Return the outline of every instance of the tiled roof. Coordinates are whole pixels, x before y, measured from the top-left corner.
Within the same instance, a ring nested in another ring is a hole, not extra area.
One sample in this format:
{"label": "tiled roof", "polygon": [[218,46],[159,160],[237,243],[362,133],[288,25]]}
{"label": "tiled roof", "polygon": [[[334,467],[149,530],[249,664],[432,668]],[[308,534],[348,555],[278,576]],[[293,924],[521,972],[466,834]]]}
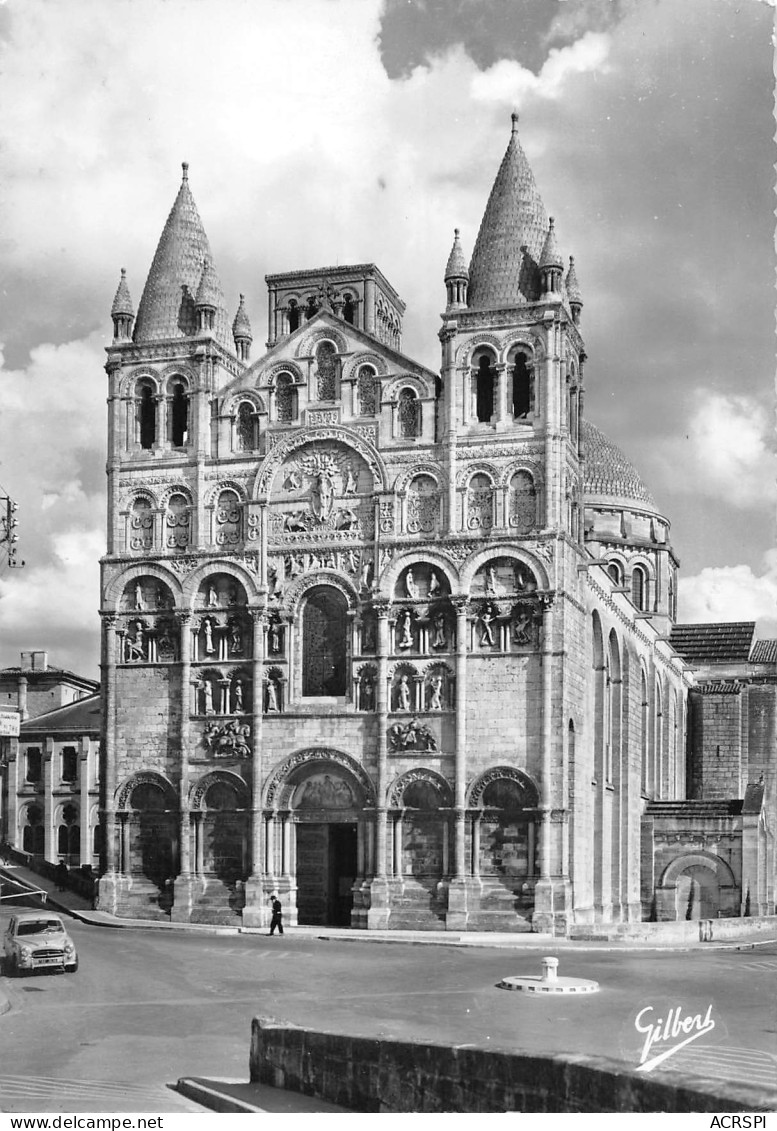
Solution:
{"label": "tiled roof", "polygon": [[71,731],[83,734],[90,731],[100,731],[102,714],[100,693],[96,693],[68,705],[57,708],[27,720],[20,726],[20,737],[42,731]]}
{"label": "tiled roof", "polygon": [[777,663],[777,639],[767,639],[765,640],[756,640],[753,644],[750,660],[754,663]]}
{"label": "tiled roof", "polygon": [[447,263],[444,277],[445,281],[455,278],[468,278],[468,269],[459,238],[459,228],[454,229],[454,240]]}
{"label": "tiled roof", "polygon": [[[184,164],[184,174],[181,186],[160,238],[140,302],[132,339],[137,343],[194,336],[198,330],[194,301],[203,273],[203,263],[211,258],[210,246],[188,184],[187,167]],[[209,292],[215,306],[214,335],[219,342],[228,348],[232,346],[228,316],[221,286],[214,271],[213,282],[209,284]]]}
{"label": "tiled roof", "polygon": [[244,302],[244,295],[240,294],[238,310],[232,325],[233,336],[235,339],[242,338],[252,341],[253,339],[250,322],[245,309]]}
{"label": "tiled roof", "polygon": [[134,309],[132,301],[126,281],[126,270],[122,267],[120,280],[112,306],[111,315],[134,315]]}
{"label": "tiled roof", "polygon": [[493,185],[481,224],[470,264],[468,296],[468,306],[472,309],[490,309],[536,301],[540,295],[539,261],[548,228],[548,219],[530,167],[517,135],[517,115],[513,115],[513,128],[510,141]]}
{"label": "tiled roof", "polygon": [[540,267],[563,267],[563,261],[557,245],[554,222],[554,218],[550,216],[548,232],[545,240],[540,260]]}
{"label": "tiled roof", "polygon": [[569,256],[569,269],[566,276],[566,285],[567,295],[570,302],[575,302],[582,306],[582,298],[575,268],[575,261],[573,256]]}
{"label": "tiled roof", "polygon": [[204,306],[217,307],[224,302],[220,284],[213,265],[212,259],[209,255],[205,260],[197,290],[195,302],[197,306]]}
{"label": "tiled roof", "polygon": [[581,432],[584,443],[585,464],[584,479],[584,490],[587,504],[598,501],[660,513],[654,499],[633,465],[616,445],[588,420],[582,419]]}
{"label": "tiled roof", "polygon": [[0,669],[0,680],[9,675],[24,675],[29,682],[39,679],[44,680],[53,676],[53,682],[74,682],[83,687],[90,687],[96,690],[99,686],[98,682],[61,668],[49,664],[43,669],[34,669],[17,665]]}
{"label": "tiled roof", "polygon": [[727,623],[695,624],[677,624],[673,626],[670,637],[670,644],[686,662],[692,665],[720,663],[746,663],[750,657],[755,631],[755,622],[731,622]]}

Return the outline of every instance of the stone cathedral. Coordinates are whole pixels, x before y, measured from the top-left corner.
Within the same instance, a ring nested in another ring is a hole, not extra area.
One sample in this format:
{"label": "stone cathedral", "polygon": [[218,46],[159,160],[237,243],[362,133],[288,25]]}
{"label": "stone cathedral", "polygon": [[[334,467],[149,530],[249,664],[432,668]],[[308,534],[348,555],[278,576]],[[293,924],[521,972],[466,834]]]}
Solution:
{"label": "stone cathedral", "polygon": [[[512,134],[488,199],[469,266],[457,233],[441,278],[440,369],[433,372],[401,352],[405,304],[376,265],[365,263],[268,275],[268,351],[255,361],[243,295],[231,318],[185,166],[136,311],[123,272],[113,305],[114,338],[108,349],[108,540],[101,581],[103,704],[101,807],[105,835],[98,905],[120,915],[266,926],[271,892],[280,894],[287,923],[399,928],[568,932],[578,925],[672,917],[683,867],[665,884],[655,862],[690,854],[684,893],[707,882],[692,876],[699,854],[718,858],[716,899],[739,851],[738,901],[744,886],[740,816],[688,815],[690,666],[669,640],[676,616],[677,568],[667,520],[629,461],[586,417],[583,301],[573,258],[563,259],[512,118]],[[740,841],[698,849],[692,829],[717,818],[738,824]],[[661,837],[662,820],[674,835],[686,820],[688,844]]]}

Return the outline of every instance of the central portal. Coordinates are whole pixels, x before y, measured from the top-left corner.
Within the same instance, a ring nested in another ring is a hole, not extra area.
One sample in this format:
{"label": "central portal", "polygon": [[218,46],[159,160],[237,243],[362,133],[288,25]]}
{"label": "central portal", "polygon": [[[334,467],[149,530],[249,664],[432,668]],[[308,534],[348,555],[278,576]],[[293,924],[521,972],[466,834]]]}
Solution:
{"label": "central portal", "polygon": [[350,926],[353,899],[352,887],[357,871],[357,828],[355,823],[297,823],[296,828],[297,896],[298,922],[302,925],[331,926]]}

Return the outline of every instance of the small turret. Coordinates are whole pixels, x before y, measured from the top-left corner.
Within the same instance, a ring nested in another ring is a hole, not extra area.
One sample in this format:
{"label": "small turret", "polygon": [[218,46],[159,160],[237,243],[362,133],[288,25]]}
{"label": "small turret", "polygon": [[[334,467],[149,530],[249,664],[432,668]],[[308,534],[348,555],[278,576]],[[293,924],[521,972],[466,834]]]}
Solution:
{"label": "small turret", "polygon": [[244,295],[240,293],[238,309],[232,327],[233,336],[238,360],[245,362],[249,362],[251,345],[253,338],[250,323],[244,305]]}
{"label": "small turret", "polygon": [[221,289],[211,258],[206,256],[195,299],[195,304],[197,319],[197,334],[208,334],[213,332],[215,324],[215,316],[221,300]]}
{"label": "small turret", "polygon": [[457,227],[454,231],[454,240],[447,264],[444,279],[447,291],[447,311],[467,306],[467,292],[469,277],[469,272],[459,239],[459,231]]}
{"label": "small turret", "polygon": [[114,328],[114,341],[131,340],[132,334],[132,327],[134,320],[134,310],[132,301],[126,281],[126,270],[122,267],[120,280],[112,306],[111,312]]}
{"label": "small turret", "polygon": [[569,269],[565,280],[567,295],[571,311],[574,324],[579,324],[581,311],[583,303],[579,285],[576,274],[574,257],[570,255],[569,262]]}
{"label": "small turret", "polygon": [[544,294],[558,294],[561,290],[561,282],[563,271],[563,262],[557,246],[555,233],[554,218],[550,216],[548,230],[545,240],[539,264]]}

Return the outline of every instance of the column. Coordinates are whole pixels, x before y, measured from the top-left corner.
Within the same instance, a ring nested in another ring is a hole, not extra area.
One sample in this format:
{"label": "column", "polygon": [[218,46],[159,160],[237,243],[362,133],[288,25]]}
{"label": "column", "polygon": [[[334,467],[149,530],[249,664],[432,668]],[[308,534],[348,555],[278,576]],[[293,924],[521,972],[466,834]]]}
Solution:
{"label": "column", "polygon": [[266,926],[269,921],[267,917],[268,910],[264,896],[265,875],[274,871],[273,857],[274,847],[272,822],[265,824],[262,806],[262,743],[264,687],[263,682],[265,646],[265,608],[251,608],[252,626],[252,660],[251,664],[253,689],[252,712],[252,788],[250,842],[251,858],[251,874],[245,886],[246,902],[243,912],[243,925],[255,927]]}
{"label": "column", "polygon": [[121,860],[120,866],[121,872],[125,875],[129,875],[131,870],[130,863],[130,825],[131,817],[129,811],[121,814],[119,818],[120,822]]}
{"label": "column", "polygon": [[80,842],[80,854],[79,863],[81,867],[92,864],[92,856],[89,793],[93,772],[93,759],[98,756],[89,736],[82,736],[79,743],[80,747],[78,760],[79,766],[79,802],[81,837]]}
{"label": "column", "polygon": [[505,424],[509,421],[508,410],[508,399],[507,395],[508,375],[507,365],[503,364],[498,364],[494,367],[496,371],[496,420],[497,424]]}
{"label": "column", "polygon": [[393,873],[398,878],[402,878],[403,832],[403,815],[401,811],[396,814],[393,826]]}
{"label": "column", "polygon": [[54,816],[53,791],[54,780],[53,753],[53,739],[47,736],[44,740],[42,755],[42,774],[44,813],[44,859],[53,860],[58,857],[58,841],[53,825]]}
{"label": "column", "polygon": [[482,812],[477,812],[473,814],[472,823],[472,852],[471,869],[473,876],[480,876],[480,844],[481,822]]}
{"label": "column", "polygon": [[189,763],[191,689],[191,674],[190,659],[192,647],[191,642],[191,614],[186,610],[178,615],[179,634],[180,678],[179,687],[180,709],[179,745],[180,749],[180,817],[179,840],[180,863],[179,870],[183,877],[191,871],[190,852]]}
{"label": "column", "polygon": [[465,825],[466,787],[466,670],[467,658],[468,602],[466,598],[459,598],[454,602],[456,606],[456,640],[455,673],[457,694],[455,712],[456,731],[455,744],[455,801],[454,874],[457,878],[465,876]]}
{"label": "column", "polygon": [[115,808],[116,772],[116,744],[115,721],[116,683],[116,632],[117,618],[112,615],[104,617],[104,689],[103,698],[104,720],[104,768],[101,797],[104,832],[104,844],[105,872],[109,874],[116,872],[116,847],[115,840],[116,818]]}
{"label": "column", "polygon": [[374,859],[374,872],[370,887],[370,904],[367,914],[367,925],[369,929],[386,929],[390,911],[387,866],[387,819],[386,794],[388,782],[387,751],[387,734],[388,714],[390,707],[388,695],[388,665],[389,641],[388,604],[382,603],[375,606],[378,621],[377,644],[377,723],[378,727],[377,752],[376,811]]}

